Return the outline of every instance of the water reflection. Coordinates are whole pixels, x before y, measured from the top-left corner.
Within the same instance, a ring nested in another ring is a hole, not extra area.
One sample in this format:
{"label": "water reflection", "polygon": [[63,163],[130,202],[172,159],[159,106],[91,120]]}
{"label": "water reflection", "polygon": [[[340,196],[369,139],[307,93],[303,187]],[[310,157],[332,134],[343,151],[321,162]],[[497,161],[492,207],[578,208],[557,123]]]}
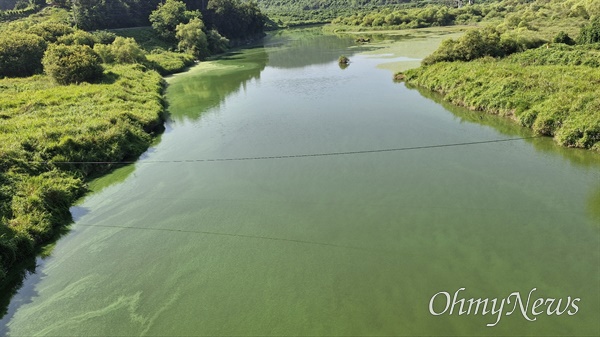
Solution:
{"label": "water reflection", "polygon": [[197,119],[205,112],[220,105],[228,96],[237,92],[241,89],[245,90],[246,84],[250,81],[260,79],[260,74],[266,67],[269,57],[263,47],[257,47],[246,50],[230,53],[216,60],[197,66],[181,77],[177,76],[169,80],[168,97],[182,97],[182,99],[170,99],[169,104],[169,114],[175,120],[180,120],[184,118]]}
{"label": "water reflection", "polygon": [[[449,111],[463,122],[474,123],[491,127],[503,134],[511,136],[524,137],[530,137],[534,135],[533,131],[521,126],[508,118],[504,118],[478,111],[472,111],[465,108],[457,106],[448,102],[443,99],[443,95],[418,87],[406,85],[407,89],[417,90],[422,96],[439,104]],[[559,155],[568,160],[569,163],[576,167],[585,168],[597,172],[600,181],[600,156],[587,150],[567,148],[557,144],[550,138],[546,137],[525,139],[538,151],[551,155]],[[586,209],[591,220],[600,226],[600,185],[593,187],[588,200]]]}
{"label": "water reflection", "polygon": [[282,69],[296,68],[300,68],[312,65],[326,64],[337,60],[340,56],[342,52],[350,56],[365,49],[356,48],[349,51],[348,48],[356,45],[354,39],[350,36],[323,35],[322,29],[318,27],[308,29],[283,31],[277,32],[268,38],[265,42],[270,48],[268,49],[269,59],[269,66]]}

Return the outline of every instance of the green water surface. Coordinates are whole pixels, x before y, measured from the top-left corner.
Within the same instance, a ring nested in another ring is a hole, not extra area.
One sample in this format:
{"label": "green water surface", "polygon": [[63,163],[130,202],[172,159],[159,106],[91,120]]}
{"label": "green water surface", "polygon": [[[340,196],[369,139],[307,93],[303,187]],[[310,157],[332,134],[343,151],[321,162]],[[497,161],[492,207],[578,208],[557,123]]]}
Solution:
{"label": "green water surface", "polygon": [[[160,140],[134,165],[126,166],[91,184],[94,191],[71,210],[76,219],[69,233],[58,241],[50,257],[38,260],[39,265],[13,299],[0,325],[0,336],[196,336],[317,335],[472,336],[479,335],[542,336],[597,336],[600,332],[600,166],[598,154],[556,147],[548,138],[479,143],[533,136],[530,132],[506,120],[444,105],[436,96],[392,82],[392,72],[378,67],[381,63],[415,61],[402,55],[382,55],[356,47],[352,38],[321,34],[318,29],[279,32],[266,38],[263,45],[238,51],[170,78],[167,94],[170,116]],[[536,298],[581,298],[575,315],[539,315],[530,323],[517,310],[493,327],[485,326],[497,319],[491,315],[431,315],[428,305],[433,295],[444,290],[452,294],[463,286],[463,298],[505,298],[515,291]],[[353,61],[347,69],[338,67],[337,58],[344,53]],[[439,147],[439,145],[473,143],[477,144]],[[336,153],[323,156],[291,156]]]}

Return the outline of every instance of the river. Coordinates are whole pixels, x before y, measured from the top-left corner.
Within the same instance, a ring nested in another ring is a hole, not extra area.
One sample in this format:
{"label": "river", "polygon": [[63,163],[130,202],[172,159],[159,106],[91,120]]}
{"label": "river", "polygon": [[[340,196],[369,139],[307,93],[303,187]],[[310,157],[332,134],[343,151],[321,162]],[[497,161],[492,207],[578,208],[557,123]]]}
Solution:
{"label": "river", "polygon": [[[415,50],[440,40],[424,38],[400,39],[392,44],[357,46],[352,37],[328,35],[315,28],[272,33],[261,45],[242,49],[168,79],[169,116],[165,131],[135,165],[127,165],[91,183],[92,192],[71,209],[76,220],[47,257],[38,258],[37,267],[10,301],[0,325],[0,336],[41,336],[336,335],[456,336],[463,335],[596,335],[600,330],[600,158],[592,153],[558,147],[507,120],[449,106],[433,95],[393,82],[391,69],[417,65]],[[511,299],[499,315],[444,310],[446,297],[458,292],[457,298]],[[537,298],[562,300],[560,309],[577,298],[575,314],[547,314],[531,314],[531,305]],[[517,303],[515,292],[531,300],[524,316]],[[336,63],[341,54],[352,61],[345,70]]]}

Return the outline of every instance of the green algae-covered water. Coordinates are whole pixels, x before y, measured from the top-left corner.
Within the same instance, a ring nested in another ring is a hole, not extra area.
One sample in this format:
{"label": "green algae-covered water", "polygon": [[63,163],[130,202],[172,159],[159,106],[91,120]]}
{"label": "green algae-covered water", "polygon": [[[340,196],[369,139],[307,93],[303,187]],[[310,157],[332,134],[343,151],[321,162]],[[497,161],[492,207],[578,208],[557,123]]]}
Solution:
{"label": "green algae-covered water", "polygon": [[[414,62],[410,39],[397,42],[399,54],[381,54],[356,47],[353,39],[328,35],[312,29],[278,33],[265,38],[264,45],[238,51],[170,78],[167,94],[170,115],[164,135],[137,163],[120,169],[92,183],[93,192],[72,209],[75,219],[70,232],[58,241],[50,256],[38,261],[38,266],[11,301],[0,326],[0,334],[11,336],[245,336],[268,335],[352,336],[361,335],[428,336],[496,335],[527,336],[596,336],[600,331],[600,157],[589,152],[558,148],[548,139],[529,139],[531,133],[506,120],[447,106],[431,95],[391,81],[392,73],[381,64]],[[460,299],[487,299],[506,304],[499,314],[460,310]],[[337,58],[344,53],[353,61],[345,70],[338,67]],[[457,291],[455,308],[444,311],[449,294],[450,302]],[[544,304],[531,309],[538,297]]]}

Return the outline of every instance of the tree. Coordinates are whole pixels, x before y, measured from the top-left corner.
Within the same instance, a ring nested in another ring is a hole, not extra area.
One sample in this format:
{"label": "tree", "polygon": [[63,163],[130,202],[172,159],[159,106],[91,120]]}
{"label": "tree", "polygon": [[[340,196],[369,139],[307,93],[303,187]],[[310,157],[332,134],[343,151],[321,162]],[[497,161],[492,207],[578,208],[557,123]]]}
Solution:
{"label": "tree", "polygon": [[556,43],[561,43],[569,45],[573,45],[576,43],[568,34],[563,31],[561,31],[553,38],[553,42]]}
{"label": "tree", "polygon": [[180,23],[176,28],[176,37],[178,41],[178,49],[191,54],[199,58],[205,57],[209,55],[207,35],[206,35],[203,30],[205,28],[203,22],[198,18],[193,18],[187,23]]}
{"label": "tree", "polygon": [[212,29],[207,32],[207,36],[208,46],[211,54],[216,54],[225,52],[228,48],[229,44],[229,40],[221,35],[220,35],[218,31],[214,29]]}
{"label": "tree", "polygon": [[47,45],[45,41],[40,37],[32,34],[18,33],[5,33],[0,36],[0,76],[29,76],[42,71],[42,65],[41,61]]}
{"label": "tree", "polygon": [[116,37],[111,46],[111,51],[114,58],[117,62],[122,63],[141,63],[146,61],[146,57],[143,51],[137,43],[133,38]]}
{"label": "tree", "polygon": [[35,25],[29,28],[26,32],[42,37],[46,41],[50,43],[55,42],[62,36],[74,33],[75,30],[71,27],[65,24],[61,23],[51,22],[47,21]]}
{"label": "tree", "polygon": [[578,43],[583,44],[590,44],[600,42],[600,17],[597,17],[585,26],[581,28],[580,33],[578,40]]}
{"label": "tree", "polygon": [[224,36],[230,39],[243,38],[262,33],[267,19],[265,15],[261,12],[256,3],[252,1],[248,2],[242,2],[238,0],[208,0],[207,9],[205,13],[205,21],[208,27],[215,29]]}
{"label": "tree", "polygon": [[176,41],[176,29],[179,24],[188,23],[193,18],[200,18],[200,13],[197,11],[188,11],[184,2],[176,0],[166,0],[166,2],[159,4],[156,10],[152,11],[149,18],[153,28],[163,39],[170,41]]}
{"label": "tree", "polygon": [[80,30],[76,30],[75,32],[70,34],[61,36],[57,40],[58,43],[69,45],[77,44],[82,45],[87,45],[93,47],[96,42],[95,36],[91,33],[84,31]]}
{"label": "tree", "polygon": [[70,45],[54,44],[49,46],[44,55],[42,62],[45,72],[55,80],[58,84],[67,84],[93,81],[101,76],[103,72],[100,58],[88,45]]}

